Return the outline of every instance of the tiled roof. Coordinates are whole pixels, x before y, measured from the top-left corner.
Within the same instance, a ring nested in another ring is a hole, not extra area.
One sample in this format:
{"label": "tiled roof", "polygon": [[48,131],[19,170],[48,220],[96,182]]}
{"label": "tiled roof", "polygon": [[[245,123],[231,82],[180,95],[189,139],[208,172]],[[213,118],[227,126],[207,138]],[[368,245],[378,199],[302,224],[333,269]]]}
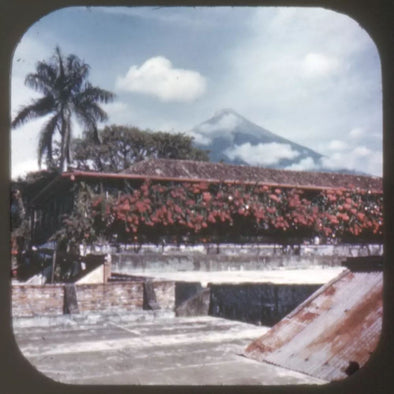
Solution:
{"label": "tiled roof", "polygon": [[278,185],[286,185],[302,187],[310,187],[345,188],[349,189],[358,188],[366,190],[382,191],[382,179],[378,177],[374,177],[334,173],[308,172],[295,171],[272,169],[257,167],[234,165],[219,163],[196,161],[162,159],[140,161],[121,173],[123,174],[165,178],[184,178],[220,181],[255,182]]}

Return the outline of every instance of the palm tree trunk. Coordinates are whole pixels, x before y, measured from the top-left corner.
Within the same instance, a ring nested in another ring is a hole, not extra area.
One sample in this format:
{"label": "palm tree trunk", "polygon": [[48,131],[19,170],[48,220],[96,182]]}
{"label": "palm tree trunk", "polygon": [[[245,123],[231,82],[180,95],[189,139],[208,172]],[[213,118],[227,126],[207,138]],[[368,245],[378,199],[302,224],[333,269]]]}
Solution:
{"label": "palm tree trunk", "polygon": [[62,172],[66,170],[66,165],[70,163],[71,159],[70,154],[71,132],[71,112],[67,109],[62,110],[61,120],[62,124],[61,129],[61,154],[60,159],[59,168]]}

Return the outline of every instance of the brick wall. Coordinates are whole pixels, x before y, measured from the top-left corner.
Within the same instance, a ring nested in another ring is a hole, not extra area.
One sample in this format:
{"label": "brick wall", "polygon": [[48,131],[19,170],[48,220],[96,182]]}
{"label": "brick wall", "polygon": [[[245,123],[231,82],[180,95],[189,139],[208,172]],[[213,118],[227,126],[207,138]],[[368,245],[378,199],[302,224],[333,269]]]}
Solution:
{"label": "brick wall", "polygon": [[64,296],[64,285],[47,285],[43,286],[37,285],[14,285],[12,288],[12,316],[24,317],[28,317],[40,315],[59,315],[63,314]]}
{"label": "brick wall", "polygon": [[112,309],[130,311],[138,309],[142,309],[143,303],[143,282],[112,282],[114,283],[100,284],[82,284],[76,286],[76,290],[79,312],[94,311],[100,311]]}
{"label": "brick wall", "polygon": [[[104,284],[79,284],[75,285],[76,300],[79,312],[98,311],[122,311],[126,312],[135,310],[139,310],[143,308],[144,297],[143,282],[126,281],[128,282],[111,282]],[[65,297],[65,284],[45,285],[14,285],[12,288],[12,316],[17,317],[48,316],[62,315],[64,313]],[[175,305],[175,286],[174,282],[164,281],[155,281],[153,287],[155,291],[157,302],[161,309],[174,309]]]}

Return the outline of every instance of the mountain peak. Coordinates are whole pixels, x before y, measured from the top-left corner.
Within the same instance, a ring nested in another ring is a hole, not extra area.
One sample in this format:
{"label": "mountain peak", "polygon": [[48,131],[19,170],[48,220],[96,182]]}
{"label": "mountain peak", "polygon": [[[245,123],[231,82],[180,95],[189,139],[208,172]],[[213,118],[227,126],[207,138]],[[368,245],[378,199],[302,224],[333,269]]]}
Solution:
{"label": "mountain peak", "polygon": [[227,115],[233,115],[239,117],[241,116],[237,113],[237,112],[230,108],[224,108],[215,112],[214,117],[221,117]]}
{"label": "mountain peak", "polygon": [[211,161],[216,162],[222,161],[232,164],[254,165],[275,168],[304,168],[308,167],[313,168],[317,166],[322,155],[304,146],[300,145],[261,127],[245,118],[229,107],[216,111],[213,117],[198,125],[192,129],[193,136],[195,140],[196,145],[210,151],[209,155]]}

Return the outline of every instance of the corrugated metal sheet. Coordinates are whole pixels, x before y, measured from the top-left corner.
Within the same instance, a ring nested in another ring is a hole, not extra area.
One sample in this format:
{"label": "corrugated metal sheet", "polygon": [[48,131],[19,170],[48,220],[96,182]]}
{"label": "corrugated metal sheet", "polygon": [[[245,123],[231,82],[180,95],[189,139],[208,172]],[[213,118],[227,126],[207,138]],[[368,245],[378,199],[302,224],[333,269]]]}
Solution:
{"label": "corrugated metal sheet", "polygon": [[380,336],[383,310],[382,303],[383,276],[382,272],[352,272],[346,269],[342,274],[316,292],[263,336],[250,344],[245,351],[246,356],[260,361],[264,361],[329,381],[340,380],[348,376],[346,372],[350,362],[356,362],[361,367],[365,364],[376,347]]}

